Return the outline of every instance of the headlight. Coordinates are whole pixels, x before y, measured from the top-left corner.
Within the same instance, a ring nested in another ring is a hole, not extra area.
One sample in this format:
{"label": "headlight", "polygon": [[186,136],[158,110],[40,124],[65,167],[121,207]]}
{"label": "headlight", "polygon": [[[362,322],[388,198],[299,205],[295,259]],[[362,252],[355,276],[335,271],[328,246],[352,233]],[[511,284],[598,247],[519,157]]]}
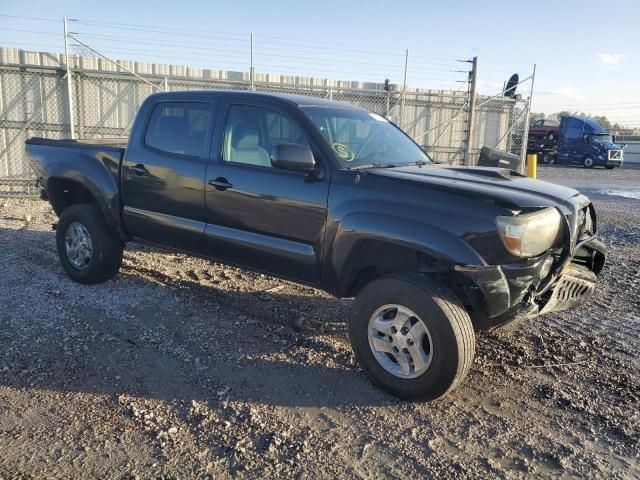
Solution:
{"label": "headlight", "polygon": [[511,216],[497,216],[496,223],[502,240],[507,249],[514,255],[528,257],[539,255],[554,245],[561,229],[561,215],[555,208],[550,207],[533,213]]}

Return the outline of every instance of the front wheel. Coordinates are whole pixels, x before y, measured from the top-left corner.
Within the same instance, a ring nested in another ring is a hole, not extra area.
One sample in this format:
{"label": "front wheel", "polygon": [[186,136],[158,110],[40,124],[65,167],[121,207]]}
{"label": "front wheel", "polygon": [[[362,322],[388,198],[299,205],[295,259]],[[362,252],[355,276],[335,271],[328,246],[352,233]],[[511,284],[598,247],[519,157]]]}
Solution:
{"label": "front wheel", "polygon": [[605,167],[607,170],[611,170],[615,168],[615,166],[606,166]]}
{"label": "front wheel", "polygon": [[115,276],[121,266],[123,250],[123,243],[115,234],[110,231],[102,214],[97,207],[91,204],[77,204],[69,207],[62,212],[56,230],[56,239],[58,254],[63,267],[68,276],[74,281],[85,284],[93,284],[103,282]]}
{"label": "front wheel", "polygon": [[374,383],[396,396],[411,400],[432,400],[442,397],[459,385],[468,373],[475,353],[475,338],[470,318],[453,293],[447,289],[431,282],[424,276],[407,274],[383,277],[365,286],[357,296],[354,305],[354,314],[349,326],[349,333],[353,349],[361,366]]}

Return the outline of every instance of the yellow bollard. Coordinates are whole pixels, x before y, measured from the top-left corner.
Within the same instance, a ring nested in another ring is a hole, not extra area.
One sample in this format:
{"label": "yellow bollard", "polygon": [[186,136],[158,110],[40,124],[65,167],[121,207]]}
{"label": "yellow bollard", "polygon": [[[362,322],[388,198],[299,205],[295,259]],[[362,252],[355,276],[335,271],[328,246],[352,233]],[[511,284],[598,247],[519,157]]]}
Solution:
{"label": "yellow bollard", "polygon": [[528,154],[527,157],[527,176],[532,178],[536,178],[537,176],[537,154]]}

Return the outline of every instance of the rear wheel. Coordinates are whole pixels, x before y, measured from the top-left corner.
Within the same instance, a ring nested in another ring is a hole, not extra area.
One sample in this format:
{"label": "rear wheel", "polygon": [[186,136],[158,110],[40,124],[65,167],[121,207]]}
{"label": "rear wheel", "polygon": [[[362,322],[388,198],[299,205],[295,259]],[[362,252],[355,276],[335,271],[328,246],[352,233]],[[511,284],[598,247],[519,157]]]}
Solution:
{"label": "rear wheel", "polygon": [[102,214],[96,206],[87,203],[73,205],[64,210],[60,218],[56,231],[56,239],[58,254],[63,267],[68,276],[74,281],[85,284],[91,284],[103,282],[115,276],[121,265],[123,250],[123,243],[115,234],[110,231]]}
{"label": "rear wheel", "polygon": [[453,293],[445,288],[430,282],[422,275],[397,275],[380,278],[365,286],[358,295],[354,304],[354,314],[349,326],[350,339],[357,359],[372,381],[394,395],[411,400],[432,400],[442,397],[459,385],[468,373],[475,353],[475,338],[470,318]]}
{"label": "rear wheel", "polygon": [[585,168],[593,168],[595,164],[595,162],[593,158],[589,156],[586,156],[583,160],[583,162],[582,163]]}

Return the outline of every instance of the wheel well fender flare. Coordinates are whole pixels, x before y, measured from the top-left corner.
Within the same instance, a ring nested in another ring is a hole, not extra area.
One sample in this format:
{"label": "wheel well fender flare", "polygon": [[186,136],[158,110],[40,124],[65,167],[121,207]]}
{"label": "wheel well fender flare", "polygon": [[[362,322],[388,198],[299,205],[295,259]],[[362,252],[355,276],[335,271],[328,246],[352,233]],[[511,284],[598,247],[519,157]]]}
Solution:
{"label": "wheel well fender flare", "polygon": [[[127,236],[122,227],[119,217],[119,192],[111,177],[107,172],[96,179],[94,173],[90,176],[80,171],[67,171],[62,175],[51,174],[47,180],[47,195],[56,214],[60,215],[64,209],[73,204],[82,201],[89,201],[95,204],[103,215],[108,226],[124,240]],[[74,191],[74,202],[65,196],[65,191]]]}
{"label": "wheel well fender flare", "polygon": [[[349,290],[349,284],[360,269],[369,265],[373,266],[380,262],[381,258],[362,259],[362,251],[367,252],[367,246],[374,244],[387,246],[390,254],[410,251],[423,254],[444,264],[486,265],[479,253],[466,241],[445,230],[434,225],[394,216],[363,212],[346,215],[334,231],[325,258],[325,274],[335,286],[339,297]],[[386,263],[393,259],[385,258]]]}

